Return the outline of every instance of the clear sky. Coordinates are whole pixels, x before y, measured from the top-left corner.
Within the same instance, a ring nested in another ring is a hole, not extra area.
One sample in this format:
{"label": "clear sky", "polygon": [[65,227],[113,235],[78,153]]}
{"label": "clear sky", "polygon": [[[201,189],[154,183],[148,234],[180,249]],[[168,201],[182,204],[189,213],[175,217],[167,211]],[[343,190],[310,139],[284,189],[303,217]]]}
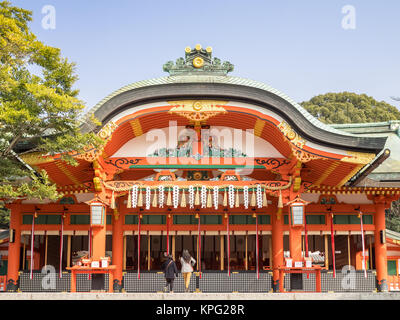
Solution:
{"label": "clear sky", "polygon": [[[126,0],[29,0],[11,0],[12,4],[33,11],[32,31],[46,44],[60,48],[64,56],[77,63],[77,72],[80,78],[76,86],[80,91],[80,98],[90,107],[115,90],[132,82],[168,75],[161,70],[164,63],[184,56],[184,47],[189,46],[193,47],[198,43],[204,47],[212,46],[214,55],[223,61],[227,60],[235,65],[235,70],[230,75],[254,79],[268,84],[285,93],[299,102],[310,99],[314,95],[330,92],[350,91],[358,93],[364,93],[399,107],[400,103],[392,100],[390,96],[400,96],[400,0],[394,0],[273,0],[201,0],[197,1],[167,0],[130,1]],[[47,30],[42,27],[42,7],[51,4],[56,10],[56,28]],[[355,29],[343,29],[342,21],[350,12],[342,13],[342,8],[350,4],[355,10],[355,20],[346,20],[347,24],[355,22]]]}

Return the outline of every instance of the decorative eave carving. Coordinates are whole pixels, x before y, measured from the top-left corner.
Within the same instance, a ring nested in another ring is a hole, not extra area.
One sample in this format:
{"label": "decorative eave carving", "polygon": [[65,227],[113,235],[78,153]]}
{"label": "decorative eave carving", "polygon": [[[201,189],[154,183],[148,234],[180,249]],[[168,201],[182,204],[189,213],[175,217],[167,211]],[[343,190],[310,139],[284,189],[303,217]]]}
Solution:
{"label": "decorative eave carving", "polygon": [[282,121],[278,126],[278,128],[288,139],[292,144],[299,148],[304,148],[302,147],[306,144],[306,140],[301,137],[296,131],[292,129],[290,125],[284,121]]}
{"label": "decorative eave carving", "polygon": [[197,124],[206,122],[210,118],[220,114],[225,114],[228,112],[222,107],[227,104],[227,101],[203,100],[183,100],[181,101],[168,101],[169,105],[170,104],[174,106],[169,110],[168,114],[176,114],[184,117],[189,120],[193,124]]}

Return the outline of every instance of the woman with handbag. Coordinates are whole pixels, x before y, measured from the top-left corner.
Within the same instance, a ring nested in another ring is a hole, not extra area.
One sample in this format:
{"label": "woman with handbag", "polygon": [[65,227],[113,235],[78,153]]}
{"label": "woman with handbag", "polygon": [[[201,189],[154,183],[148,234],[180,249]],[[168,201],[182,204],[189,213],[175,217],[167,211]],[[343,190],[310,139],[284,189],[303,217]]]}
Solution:
{"label": "woman with handbag", "polygon": [[188,250],[184,249],[182,253],[182,257],[180,257],[181,267],[182,265],[181,271],[183,275],[185,283],[185,292],[191,292],[189,291],[189,287],[192,271],[193,273],[193,268],[196,263],[196,260],[190,255]]}

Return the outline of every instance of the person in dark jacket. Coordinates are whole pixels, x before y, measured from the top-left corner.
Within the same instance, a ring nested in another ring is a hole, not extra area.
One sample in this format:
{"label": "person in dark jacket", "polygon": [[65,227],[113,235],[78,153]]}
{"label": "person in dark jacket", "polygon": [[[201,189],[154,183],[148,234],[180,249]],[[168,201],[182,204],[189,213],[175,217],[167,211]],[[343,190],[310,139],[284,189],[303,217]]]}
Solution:
{"label": "person in dark jacket", "polygon": [[178,270],[176,265],[173,259],[172,260],[172,255],[167,255],[167,260],[163,263],[162,268],[163,271],[165,275],[166,281],[166,285],[164,289],[165,293],[168,289],[168,285],[170,288],[170,292],[173,293],[173,283],[176,275],[177,278],[178,274]]}

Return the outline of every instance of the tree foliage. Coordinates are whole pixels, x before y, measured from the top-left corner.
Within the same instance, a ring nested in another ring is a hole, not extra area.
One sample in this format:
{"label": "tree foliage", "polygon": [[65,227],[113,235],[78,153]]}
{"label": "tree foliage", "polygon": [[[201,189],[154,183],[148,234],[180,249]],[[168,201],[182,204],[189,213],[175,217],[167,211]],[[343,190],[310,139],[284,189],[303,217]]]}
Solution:
{"label": "tree foliage", "polygon": [[322,122],[329,124],[358,123],[381,122],[392,120],[400,120],[400,111],[395,107],[383,101],[379,102],[373,98],[364,94],[359,94],[348,92],[343,92],[341,93],[329,93],[313,97],[311,100],[301,103],[302,106],[315,117]]}
{"label": "tree foliage", "polygon": [[62,57],[60,49],[49,46],[39,41],[29,28],[29,23],[32,19],[32,12],[13,6],[7,1],[1,1],[0,6],[0,200],[9,201],[21,198],[55,199],[59,197],[55,185],[51,184],[45,172],[37,172],[22,162],[15,151],[18,151],[18,146],[30,146],[29,150],[45,154],[52,154],[63,153],[63,159],[71,164],[76,164],[75,160],[67,153],[73,150],[81,151],[89,145],[98,146],[103,142],[93,133],[81,133],[80,128],[80,121],[84,107],[84,103],[77,98],[78,92],[74,87],[77,77],[74,63],[69,62],[67,58]]}

